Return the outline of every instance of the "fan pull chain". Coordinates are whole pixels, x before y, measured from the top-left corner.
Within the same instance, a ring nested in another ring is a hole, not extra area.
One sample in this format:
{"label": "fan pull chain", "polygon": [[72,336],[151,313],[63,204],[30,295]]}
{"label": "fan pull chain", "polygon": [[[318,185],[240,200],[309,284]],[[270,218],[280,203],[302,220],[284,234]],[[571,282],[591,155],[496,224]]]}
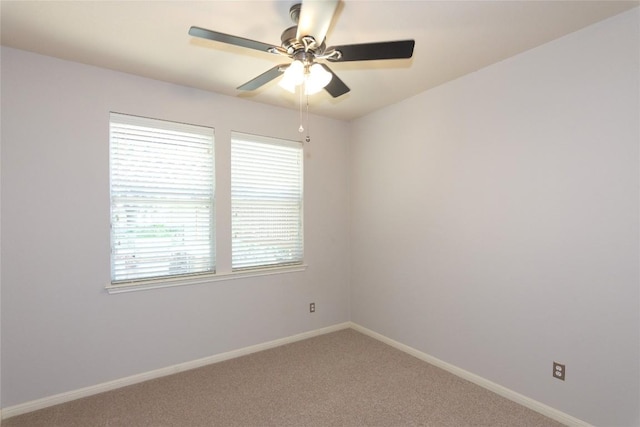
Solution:
{"label": "fan pull chain", "polygon": [[307,134],[305,140],[307,143],[311,141],[310,137],[309,114],[309,98],[307,94],[306,99],[306,122]]}
{"label": "fan pull chain", "polygon": [[303,85],[300,85],[299,90],[299,119],[300,125],[298,130],[300,134],[304,132],[303,121],[302,103],[303,93]]}

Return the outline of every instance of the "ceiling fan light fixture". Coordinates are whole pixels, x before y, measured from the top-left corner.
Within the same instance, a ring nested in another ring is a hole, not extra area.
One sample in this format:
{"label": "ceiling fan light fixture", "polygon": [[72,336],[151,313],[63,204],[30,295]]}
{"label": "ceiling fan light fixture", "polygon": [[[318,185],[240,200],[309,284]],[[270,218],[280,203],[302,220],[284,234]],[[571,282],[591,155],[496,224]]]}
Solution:
{"label": "ceiling fan light fixture", "polygon": [[285,71],[283,76],[279,83],[279,86],[288,91],[295,94],[296,87],[304,82],[305,76],[305,68],[303,63],[299,60],[294,60],[290,65]]}
{"label": "ceiling fan light fixture", "polygon": [[332,74],[327,71],[322,65],[318,63],[313,63],[309,68],[308,74],[305,77],[305,95],[312,95],[317,93],[321,91],[324,87],[328,85],[332,78]]}
{"label": "ceiling fan light fixture", "polygon": [[312,95],[321,91],[332,79],[332,74],[327,71],[321,64],[315,63],[305,66],[303,62],[299,60],[295,60],[291,64],[285,71],[282,78],[278,84],[282,88],[291,93],[295,93],[297,86],[304,84],[304,91],[305,95]]}

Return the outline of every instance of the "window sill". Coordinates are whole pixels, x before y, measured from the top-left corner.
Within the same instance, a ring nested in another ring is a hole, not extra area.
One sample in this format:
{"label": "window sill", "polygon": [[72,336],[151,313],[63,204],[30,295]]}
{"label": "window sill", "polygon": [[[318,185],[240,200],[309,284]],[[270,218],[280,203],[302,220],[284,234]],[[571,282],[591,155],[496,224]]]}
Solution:
{"label": "window sill", "polygon": [[186,286],[222,281],[253,277],[282,274],[305,271],[308,266],[305,264],[296,265],[247,270],[227,273],[197,275],[189,277],[166,278],[117,284],[110,284],[105,287],[106,291],[110,294],[114,294],[148,290],[171,287]]}

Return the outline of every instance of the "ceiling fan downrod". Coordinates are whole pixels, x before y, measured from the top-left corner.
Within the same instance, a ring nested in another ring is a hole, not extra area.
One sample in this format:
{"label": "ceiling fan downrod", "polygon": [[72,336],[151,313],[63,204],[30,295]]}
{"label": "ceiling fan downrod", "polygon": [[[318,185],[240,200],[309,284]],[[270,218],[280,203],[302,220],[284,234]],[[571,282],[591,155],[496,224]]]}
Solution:
{"label": "ceiling fan downrod", "polygon": [[293,23],[297,25],[299,21],[302,4],[298,3],[291,6],[289,12],[290,17]]}

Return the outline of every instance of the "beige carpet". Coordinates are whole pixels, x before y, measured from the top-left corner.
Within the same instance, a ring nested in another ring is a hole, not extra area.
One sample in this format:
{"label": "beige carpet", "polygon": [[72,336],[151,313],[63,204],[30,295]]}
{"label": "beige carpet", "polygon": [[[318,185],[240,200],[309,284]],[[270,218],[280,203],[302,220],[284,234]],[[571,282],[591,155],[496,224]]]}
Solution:
{"label": "beige carpet", "polygon": [[7,419],[1,424],[5,427],[72,426],[371,426],[557,426],[561,424],[351,329],[347,329],[231,360],[127,387]]}

